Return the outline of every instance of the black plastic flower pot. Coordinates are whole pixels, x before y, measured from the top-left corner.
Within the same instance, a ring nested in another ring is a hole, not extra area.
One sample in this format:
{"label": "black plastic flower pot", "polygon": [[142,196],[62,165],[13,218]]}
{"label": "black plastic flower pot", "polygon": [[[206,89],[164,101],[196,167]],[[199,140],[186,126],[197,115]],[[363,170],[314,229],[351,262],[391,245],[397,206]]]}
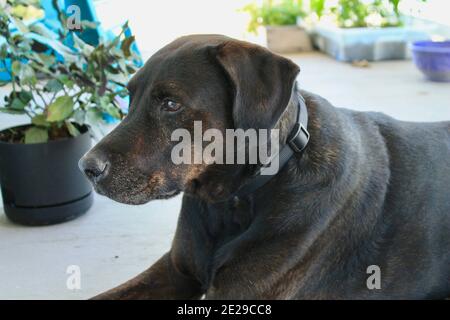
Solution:
{"label": "black plastic flower pot", "polygon": [[60,139],[45,143],[27,144],[0,142],[0,180],[5,214],[11,221],[25,225],[46,225],[59,223],[73,219],[83,214],[91,207],[93,200],[92,188],[90,184],[78,168],[78,160],[91,148],[91,141],[89,130],[85,127],[80,128],[81,134],[76,137]]}

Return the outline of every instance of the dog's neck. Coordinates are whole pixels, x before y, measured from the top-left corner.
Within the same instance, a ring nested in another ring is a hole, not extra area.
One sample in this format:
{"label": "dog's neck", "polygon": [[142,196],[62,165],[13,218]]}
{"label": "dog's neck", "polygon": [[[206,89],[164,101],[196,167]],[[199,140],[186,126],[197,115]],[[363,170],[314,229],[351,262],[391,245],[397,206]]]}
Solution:
{"label": "dog's neck", "polygon": [[291,97],[287,106],[274,128],[279,130],[279,134],[280,148],[285,145],[288,137],[291,133],[297,121],[297,115],[299,111],[298,105],[299,105],[300,94],[299,90],[296,84],[293,89]]}
{"label": "dog's neck", "polygon": [[[282,135],[279,140],[282,147],[277,151],[278,163],[277,171],[285,166],[290,159],[296,154],[301,155],[308,143],[309,139],[309,134],[307,130],[308,114],[305,101],[299,93],[293,90],[291,94],[291,98],[285,110],[286,115],[282,115],[282,119],[280,119],[274,129],[279,131]],[[260,165],[252,175],[249,181],[245,182],[233,196],[238,198],[250,195],[269,182],[276,174],[270,173],[267,171],[274,169],[267,165]],[[289,127],[291,112],[291,105],[294,105],[297,110],[294,124],[288,132],[285,127]]]}

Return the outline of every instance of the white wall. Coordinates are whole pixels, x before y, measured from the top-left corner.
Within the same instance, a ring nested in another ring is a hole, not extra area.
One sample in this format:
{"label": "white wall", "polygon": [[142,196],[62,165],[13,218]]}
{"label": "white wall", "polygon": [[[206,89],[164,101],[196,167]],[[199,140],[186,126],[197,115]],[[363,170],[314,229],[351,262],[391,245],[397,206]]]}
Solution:
{"label": "white wall", "polygon": [[180,36],[195,33],[218,33],[241,39],[248,38],[245,33],[248,17],[246,13],[238,12],[249,0],[169,0],[165,1],[157,0],[103,0],[95,3],[98,16],[105,28],[117,25],[118,22],[129,20],[132,30],[136,37],[140,49],[151,53]]}

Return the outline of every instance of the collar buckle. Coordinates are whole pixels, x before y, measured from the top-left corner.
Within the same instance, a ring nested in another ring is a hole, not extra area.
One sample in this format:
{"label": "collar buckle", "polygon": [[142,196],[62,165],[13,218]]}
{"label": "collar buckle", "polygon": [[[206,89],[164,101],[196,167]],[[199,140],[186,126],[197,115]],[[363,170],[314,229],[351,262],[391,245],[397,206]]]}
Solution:
{"label": "collar buckle", "polygon": [[294,129],[294,133],[290,139],[289,137],[288,143],[294,152],[300,153],[304,150],[308,143],[310,138],[310,135],[308,131],[304,126],[302,123],[297,123],[295,128]]}

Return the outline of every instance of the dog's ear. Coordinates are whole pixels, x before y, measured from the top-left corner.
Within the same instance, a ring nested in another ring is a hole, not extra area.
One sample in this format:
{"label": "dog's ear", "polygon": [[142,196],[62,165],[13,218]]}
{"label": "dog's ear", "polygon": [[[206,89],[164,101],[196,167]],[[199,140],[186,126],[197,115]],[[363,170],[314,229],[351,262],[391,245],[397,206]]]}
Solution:
{"label": "dog's ear", "polygon": [[276,123],[287,106],[291,96],[296,77],[300,70],[298,66],[290,60],[275,54],[260,46],[236,40],[237,41],[227,41],[215,47],[215,53],[216,57],[228,76],[234,88],[234,97],[233,116],[235,127],[245,129],[251,128],[260,129],[271,129]]}

